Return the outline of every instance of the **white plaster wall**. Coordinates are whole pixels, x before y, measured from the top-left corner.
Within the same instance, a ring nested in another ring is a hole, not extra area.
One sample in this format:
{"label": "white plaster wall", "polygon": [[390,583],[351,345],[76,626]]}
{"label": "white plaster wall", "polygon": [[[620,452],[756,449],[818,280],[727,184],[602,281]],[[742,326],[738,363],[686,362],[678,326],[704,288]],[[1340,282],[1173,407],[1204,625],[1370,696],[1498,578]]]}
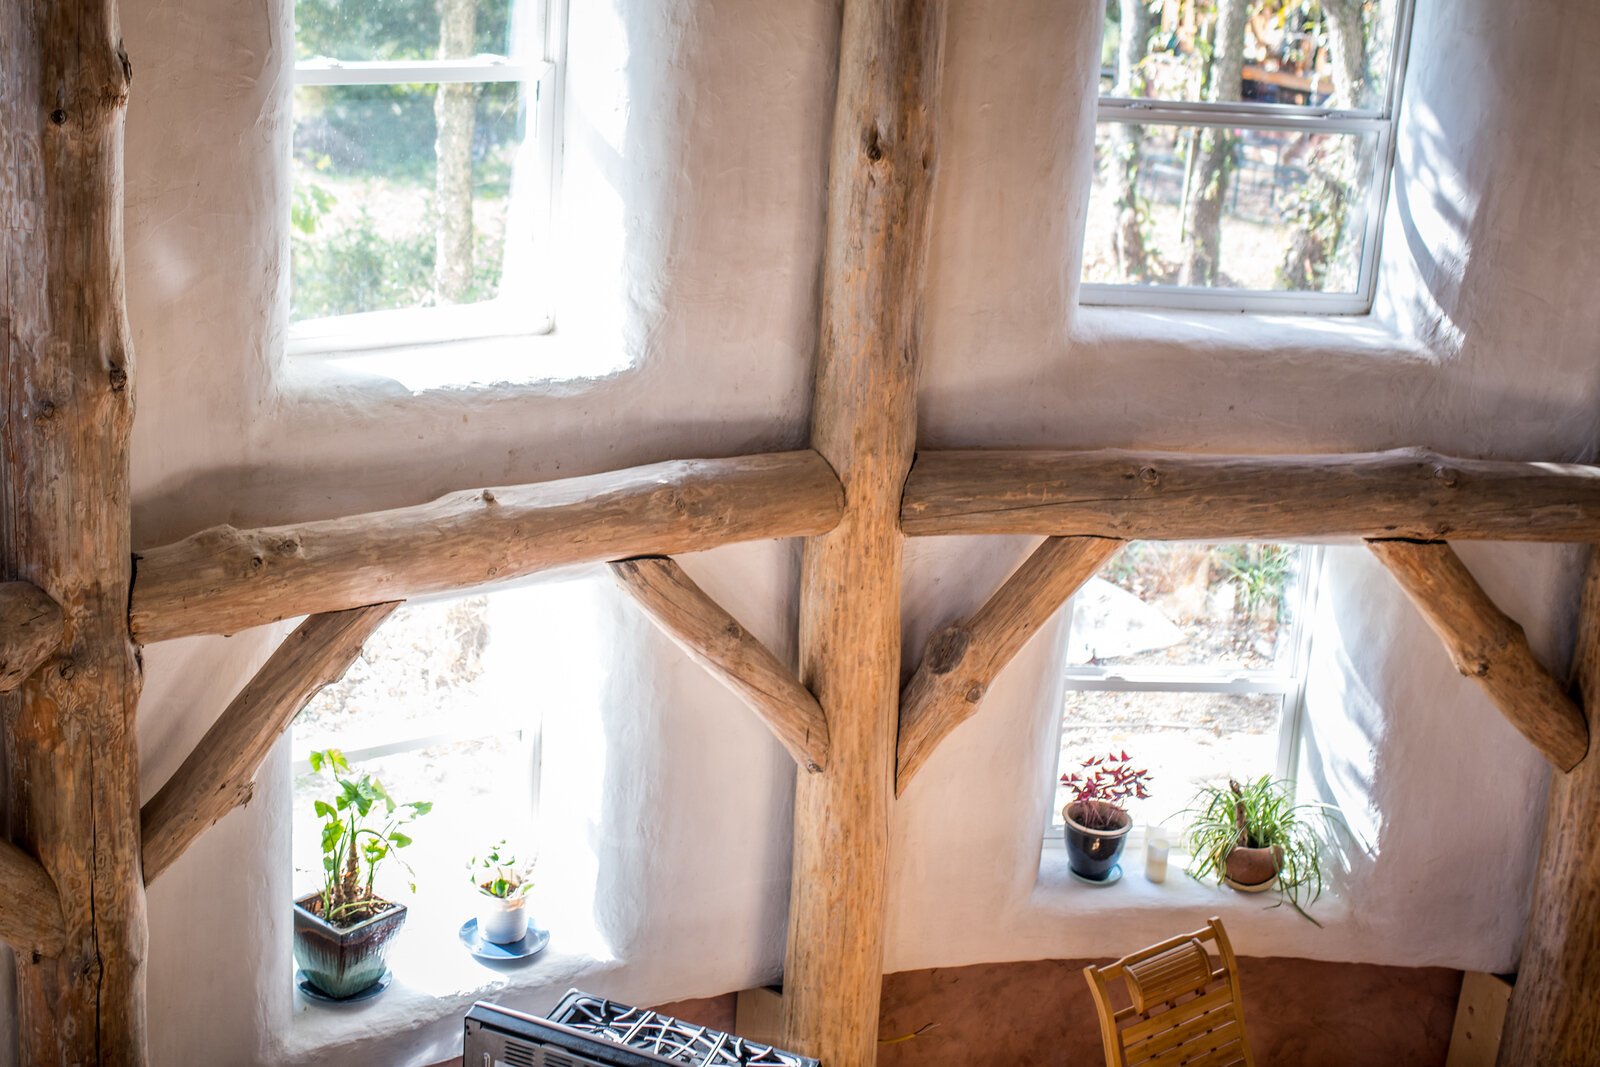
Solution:
{"label": "white plaster wall", "polygon": [[[124,33],[136,69],[127,141],[128,298],[139,360],[135,441],[136,543],[156,544],[212,523],[286,521],[415,502],[449,489],[556,477],[666,458],[796,446],[805,440],[837,11],[827,0],[573,0],[565,122],[564,278],[554,335],[500,347],[475,385],[417,388],[374,372],[284,359],[289,0],[123,0]],[[1584,108],[1600,95],[1600,8],[1541,0],[1420,0],[1376,313],[1363,319],[1267,321],[1245,316],[1080,311],[1075,305],[1100,19],[1100,0],[952,0],[922,386],[922,443],[1316,451],[1422,444],[1464,454],[1569,459],[1592,454],[1600,389],[1600,305],[1586,291],[1600,271],[1600,142]],[[1429,634],[1371,563],[1354,550],[1330,555],[1313,698],[1314,775],[1376,799],[1375,854],[1356,857],[1331,927],[1246,917],[1237,938],[1246,952],[1504,969],[1514,960],[1544,781],[1538,760],[1451,669]],[[571,979],[641,1002],[716,993],[774,978],[781,967],[791,774],[779,749],[728,698],[619,601],[600,602],[617,631],[597,696],[606,744],[596,920],[616,959],[556,969],[511,999],[542,1007]],[[998,680],[981,714],[952,735],[895,809],[888,969],[1113,952],[1193,916],[1103,894],[1091,905],[1041,875],[1037,831],[1048,796],[1060,656],[1048,631]],[[254,802],[217,826],[151,889],[150,1021],[156,1062],[317,1061],[288,988],[287,754],[264,767]],[[152,646],[140,738],[151,793],[270,649],[271,633]],[[1029,546],[1022,539],[914,542],[907,553],[907,656],[937,623],[976,606]],[[1576,579],[1570,551],[1471,545],[1466,560],[1554,663],[1561,661]],[[775,545],[721,550],[690,560],[690,571],[761,636],[792,646],[794,548]],[[407,1003],[417,1028],[383,1044],[383,1061],[425,1062],[454,1032]],[[500,372],[507,349],[527,367],[600,367],[600,377],[560,383]],[[710,886],[691,845],[721,849],[726,872]]]}

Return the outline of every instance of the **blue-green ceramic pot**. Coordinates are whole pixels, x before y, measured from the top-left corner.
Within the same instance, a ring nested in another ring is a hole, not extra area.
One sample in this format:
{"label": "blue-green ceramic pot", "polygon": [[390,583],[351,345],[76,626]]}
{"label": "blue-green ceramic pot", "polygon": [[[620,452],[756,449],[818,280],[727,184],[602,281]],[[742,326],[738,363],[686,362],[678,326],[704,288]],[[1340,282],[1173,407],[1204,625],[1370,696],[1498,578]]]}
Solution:
{"label": "blue-green ceramic pot", "polygon": [[334,926],[308,910],[304,904],[316,898],[315,893],[294,903],[294,956],[297,964],[313,985],[333,999],[349,998],[376,984],[385,971],[388,945],[405,921],[407,910],[404,905],[392,904],[389,910],[347,928]]}

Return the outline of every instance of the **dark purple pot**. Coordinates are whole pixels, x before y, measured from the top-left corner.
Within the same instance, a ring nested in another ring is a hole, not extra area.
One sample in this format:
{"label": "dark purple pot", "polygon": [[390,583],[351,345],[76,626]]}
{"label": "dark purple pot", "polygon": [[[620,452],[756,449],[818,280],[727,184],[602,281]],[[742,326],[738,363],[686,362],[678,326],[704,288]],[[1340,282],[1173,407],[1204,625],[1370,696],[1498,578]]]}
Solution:
{"label": "dark purple pot", "polygon": [[[1063,811],[1065,821],[1064,838],[1072,871],[1081,877],[1091,881],[1104,881],[1118,861],[1132,827],[1131,818],[1122,810],[1100,801],[1070,803]],[[1111,829],[1091,829],[1080,822],[1084,804],[1095,804],[1100,812],[1109,811],[1115,826]]]}
{"label": "dark purple pot", "polygon": [[294,903],[294,956],[297,964],[313,985],[331,998],[340,999],[351,997],[375,985],[383,975],[389,943],[405,921],[407,910],[404,905],[393,904],[388,911],[347,928],[334,926],[308,910],[304,904],[316,897],[315,893]]}

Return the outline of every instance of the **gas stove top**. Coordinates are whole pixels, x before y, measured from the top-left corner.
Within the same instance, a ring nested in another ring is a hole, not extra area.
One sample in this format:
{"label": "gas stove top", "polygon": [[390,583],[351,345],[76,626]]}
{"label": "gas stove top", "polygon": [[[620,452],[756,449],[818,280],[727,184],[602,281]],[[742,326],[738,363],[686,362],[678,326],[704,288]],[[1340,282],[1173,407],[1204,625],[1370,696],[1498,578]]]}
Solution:
{"label": "gas stove top", "polygon": [[668,1062],[702,1067],[819,1067],[818,1061],[675,1018],[574,990],[566,995],[549,1017],[552,1021],[638,1051],[647,1052]]}

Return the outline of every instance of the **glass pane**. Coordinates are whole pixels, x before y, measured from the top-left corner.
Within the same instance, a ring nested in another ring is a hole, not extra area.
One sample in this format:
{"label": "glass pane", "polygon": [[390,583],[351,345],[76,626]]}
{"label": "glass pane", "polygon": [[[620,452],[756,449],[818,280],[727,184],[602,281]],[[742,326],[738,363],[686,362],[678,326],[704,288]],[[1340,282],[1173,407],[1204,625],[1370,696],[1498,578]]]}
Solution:
{"label": "glass pane", "polygon": [[1296,131],[1103,122],[1097,127],[1095,172],[1085,233],[1083,281],[1091,283],[1345,293],[1357,292],[1369,192],[1375,179],[1377,138],[1373,135],[1310,133]]}
{"label": "glass pane", "polygon": [[[1225,783],[1230,776],[1242,779],[1277,773],[1278,735],[1282,709],[1281,696],[1138,692],[1068,692],[1065,702],[1059,773],[1082,772],[1084,759],[1126,750],[1134,767],[1150,770],[1149,799],[1128,801],[1127,808],[1136,825],[1164,824],[1173,829],[1181,828],[1177,813],[1188,807],[1200,784]],[[1071,799],[1066,788],[1058,785],[1053,823],[1062,824],[1061,809]]]}
{"label": "glass pane", "polygon": [[1069,665],[1208,668],[1224,671],[1277,669],[1286,673],[1292,671],[1304,553],[1294,546],[1266,544],[1211,545],[1173,542],[1131,542],[1074,596],[1068,648]]}
{"label": "glass pane", "polygon": [[1381,110],[1386,106],[1398,0],[1108,0],[1102,50],[1101,94],[1185,102],[1240,101]]}
{"label": "glass pane", "polygon": [[444,55],[441,50],[441,15],[438,0],[295,0],[296,59],[326,58],[350,61],[382,61],[457,58],[473,54],[508,55],[512,5],[506,0],[451,0],[453,7],[472,9],[474,48],[464,53],[457,48]]}
{"label": "glass pane", "polygon": [[[513,164],[525,123],[520,83],[445,85],[300,86],[296,89],[291,244],[293,321],[359,312],[477,302],[495,297],[500,283]],[[443,145],[446,165],[441,168],[435,145]],[[446,114],[443,137],[435,114]]]}

